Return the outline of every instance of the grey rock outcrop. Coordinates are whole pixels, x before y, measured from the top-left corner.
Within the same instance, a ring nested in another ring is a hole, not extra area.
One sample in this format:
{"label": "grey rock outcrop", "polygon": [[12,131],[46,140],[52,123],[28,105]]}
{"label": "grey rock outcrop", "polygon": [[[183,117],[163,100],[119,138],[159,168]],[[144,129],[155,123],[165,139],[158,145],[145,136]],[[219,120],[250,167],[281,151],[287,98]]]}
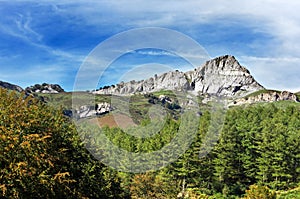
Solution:
{"label": "grey rock outcrop", "polygon": [[7,82],[0,81],[0,87],[5,89],[17,91],[18,92],[22,92],[23,90],[21,87]]}
{"label": "grey rock outcrop", "polygon": [[24,90],[28,93],[57,93],[64,92],[64,88],[63,90],[60,85],[56,84],[50,84],[44,83],[42,84],[36,84],[33,86],[28,87]]}
{"label": "grey rock outcrop", "polygon": [[248,70],[240,65],[238,61],[232,56],[227,55],[220,57],[208,61],[200,67],[188,72],[171,71],[158,76],[156,75],[148,79],[139,81],[122,82],[114,86],[106,87],[93,92],[95,94],[104,94],[127,95],[138,93],[148,93],[163,90],[190,91],[196,94],[203,93],[225,96],[242,96],[255,91],[263,89],[261,85],[255,81]]}
{"label": "grey rock outcrop", "polygon": [[264,88],[257,82],[246,68],[240,65],[238,61],[232,56],[227,55],[225,56],[219,57],[212,60],[208,61],[201,67],[197,68],[193,71],[186,72],[187,79],[191,82],[191,87],[197,92],[204,94],[215,94],[223,96],[242,96]]}
{"label": "grey rock outcrop", "polygon": [[230,106],[234,105],[251,104],[261,102],[267,102],[286,101],[292,101],[299,102],[297,95],[288,91],[281,91],[283,92],[277,91],[266,91],[255,96],[251,96],[242,98],[235,100],[228,105]]}
{"label": "grey rock outcrop", "polygon": [[174,101],[169,97],[164,95],[160,95],[158,98],[160,102],[161,101],[163,103],[168,103],[170,104]]}
{"label": "grey rock outcrop", "polygon": [[107,87],[93,92],[95,94],[106,94],[127,95],[137,93],[148,93],[163,90],[185,90],[189,89],[189,83],[186,78],[184,73],[183,72],[175,71],[170,71],[159,76],[155,75],[156,76],[145,80],[137,81],[133,80],[129,82],[123,83],[125,82],[122,82],[114,86]]}
{"label": "grey rock outcrop", "polygon": [[102,102],[104,103],[95,104],[97,105],[95,106],[84,105],[75,110],[75,117],[80,118],[92,117],[98,115],[102,115],[108,113],[112,110],[112,108],[110,104],[106,102]]}

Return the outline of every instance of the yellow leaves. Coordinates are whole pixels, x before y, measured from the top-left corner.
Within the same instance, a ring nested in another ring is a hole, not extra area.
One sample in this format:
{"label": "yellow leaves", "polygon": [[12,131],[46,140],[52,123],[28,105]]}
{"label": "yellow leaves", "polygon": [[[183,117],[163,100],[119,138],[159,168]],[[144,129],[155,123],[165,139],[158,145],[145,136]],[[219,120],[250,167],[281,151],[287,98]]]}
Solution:
{"label": "yellow leaves", "polygon": [[49,175],[45,175],[45,171],[43,171],[43,172],[39,174],[38,179],[39,179],[41,184],[48,184],[49,182]]}
{"label": "yellow leaves", "polygon": [[70,176],[69,172],[60,173],[60,172],[56,174],[55,173],[54,180],[56,180],[60,183],[65,183],[63,182],[69,183],[76,182],[76,180],[69,179],[65,179]]}
{"label": "yellow leaves", "polygon": [[[59,191],[63,190],[65,194],[74,191],[69,188],[70,184],[76,182],[72,177],[73,167],[67,168],[64,165],[69,165],[74,164],[71,157],[64,154],[73,149],[72,145],[68,145],[70,141],[74,141],[72,136],[75,131],[75,127],[71,127],[71,122],[61,115],[61,111],[57,111],[43,104],[36,101],[29,97],[24,99],[24,95],[18,95],[6,93],[0,95],[0,147],[1,154],[0,177],[0,196],[17,198],[18,194],[22,197],[26,197],[22,191],[25,190],[34,194],[38,192],[42,196],[46,195],[40,190],[53,190],[53,194],[56,191],[55,188],[61,186]],[[66,168],[65,170],[58,172],[57,168]]]}
{"label": "yellow leaves", "polygon": [[27,163],[25,162],[20,162],[18,163],[17,164],[18,169],[19,168],[27,166]]}
{"label": "yellow leaves", "polygon": [[4,142],[5,140],[6,142],[7,136],[3,134],[2,136],[1,134],[1,138]]}
{"label": "yellow leaves", "polygon": [[2,195],[5,196],[7,189],[5,184],[1,185],[0,184],[0,188],[2,191]]}
{"label": "yellow leaves", "polygon": [[48,135],[44,136],[38,139],[37,141],[43,141],[48,138],[51,138],[51,135]]}
{"label": "yellow leaves", "polygon": [[9,167],[10,173],[10,178],[19,178],[16,176],[23,176],[29,174],[27,173],[28,171],[27,172],[28,167],[27,169],[28,165],[27,162],[20,162],[16,163],[10,163]]}
{"label": "yellow leaves", "polygon": [[40,179],[40,183],[43,184],[47,184],[48,182],[48,181],[44,179]]}
{"label": "yellow leaves", "polygon": [[49,160],[47,161],[50,166],[53,167],[54,167],[53,163]]}
{"label": "yellow leaves", "polygon": [[41,136],[38,134],[30,134],[25,137],[30,140],[31,140],[35,138],[39,138]]}
{"label": "yellow leaves", "polygon": [[39,141],[37,142],[44,141],[46,139],[51,138],[51,134],[50,136],[49,134],[42,137],[41,136],[43,135],[39,134],[31,134],[24,136],[24,139],[32,141]]}
{"label": "yellow leaves", "polygon": [[11,149],[8,147],[4,147],[4,151],[9,151]]}
{"label": "yellow leaves", "polygon": [[14,148],[14,144],[9,144],[8,149],[9,150]]}
{"label": "yellow leaves", "polygon": [[69,150],[70,149],[62,148],[58,150],[60,151],[58,152],[62,153]]}
{"label": "yellow leaves", "polygon": [[27,141],[25,141],[21,143],[21,147],[23,148],[27,147],[25,148],[30,148],[31,144]]}
{"label": "yellow leaves", "polygon": [[65,178],[66,176],[70,176],[69,172],[60,173],[60,172],[56,174],[55,173],[54,180],[58,179],[59,181],[61,178]]}

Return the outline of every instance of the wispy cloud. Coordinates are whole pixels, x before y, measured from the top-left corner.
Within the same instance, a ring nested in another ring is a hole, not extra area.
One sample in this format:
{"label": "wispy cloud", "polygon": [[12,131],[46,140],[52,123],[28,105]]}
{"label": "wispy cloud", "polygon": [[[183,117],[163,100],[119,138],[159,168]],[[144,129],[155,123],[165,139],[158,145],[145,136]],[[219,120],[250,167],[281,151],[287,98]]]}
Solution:
{"label": "wispy cloud", "polygon": [[170,56],[172,57],[177,56],[173,53],[161,50],[150,50],[145,49],[143,50],[136,50],[131,53],[137,53],[141,55],[159,56]]}
{"label": "wispy cloud", "polygon": [[296,62],[300,63],[300,57],[262,57],[246,56],[241,56],[241,60],[251,61],[262,62]]}
{"label": "wispy cloud", "polygon": [[25,16],[22,14],[18,14],[19,17],[15,20],[15,23],[21,34],[19,34],[15,33],[18,35],[22,38],[22,37],[27,36],[26,39],[31,40],[36,40],[40,41],[42,39],[42,35],[41,35],[35,31],[31,28],[31,24],[32,18],[30,13],[26,13],[26,16]]}
{"label": "wispy cloud", "polygon": [[[300,1],[294,0],[287,1],[281,0],[262,0],[245,1],[235,0],[229,1],[217,0],[213,2],[201,0],[197,1],[188,0],[183,3],[178,0],[170,1],[148,1],[136,0],[128,1],[124,0],[116,1],[94,1],[90,0],[82,1],[66,1],[55,0],[51,1],[29,1],[25,3],[21,1],[9,2],[1,2],[0,11],[3,15],[0,21],[0,47],[4,49],[16,45],[14,49],[7,49],[7,53],[2,53],[4,57],[0,57],[0,65],[5,66],[15,66],[19,63],[23,65],[22,70],[27,71],[26,67],[39,65],[52,68],[53,66],[66,67],[73,65],[74,75],[87,54],[100,42],[119,32],[147,26],[155,26],[173,29],[188,35],[202,44],[207,50],[211,57],[226,54],[233,54],[249,67],[254,76],[268,87],[292,89],[299,85],[299,78],[294,74],[298,71],[300,48]],[[183,50],[179,50],[181,56],[196,60],[204,61],[206,56],[197,52],[187,51],[187,47],[178,45]],[[171,61],[174,56],[173,52],[163,51],[135,51],[141,55],[157,57],[162,56],[169,56]],[[125,53],[127,43],[123,41],[115,44]],[[17,56],[10,61],[6,58],[13,55]],[[128,63],[123,64],[131,65],[133,60],[127,59]],[[34,70],[27,74],[33,76]],[[180,42],[172,38],[172,42]],[[24,55],[30,58],[24,60]],[[111,70],[117,70],[115,65]],[[16,48],[23,48],[16,52]],[[153,40],[148,37],[149,43]],[[125,69],[130,71],[130,66]],[[265,74],[270,74],[267,79]]]}
{"label": "wispy cloud", "polygon": [[14,22],[13,24],[7,23],[8,24],[3,24],[0,26],[2,31],[3,32],[13,37],[15,37],[21,39],[29,45],[39,49],[48,53],[49,53],[50,58],[51,56],[55,56],[58,58],[63,59],[67,59],[72,61],[81,62],[84,60],[85,55],[80,55],[54,48],[48,45],[44,44],[44,41],[42,40],[44,36],[36,31],[31,27],[31,21],[33,20],[30,13],[28,11],[25,16],[22,14],[18,13],[18,14],[14,16]]}
{"label": "wispy cloud", "polygon": [[300,79],[298,74],[300,74],[300,70],[299,66],[300,58],[298,57],[254,57],[242,56],[240,58],[240,62],[248,67],[256,79],[258,81],[266,87],[266,88],[283,90],[287,90],[295,92],[300,84]]}

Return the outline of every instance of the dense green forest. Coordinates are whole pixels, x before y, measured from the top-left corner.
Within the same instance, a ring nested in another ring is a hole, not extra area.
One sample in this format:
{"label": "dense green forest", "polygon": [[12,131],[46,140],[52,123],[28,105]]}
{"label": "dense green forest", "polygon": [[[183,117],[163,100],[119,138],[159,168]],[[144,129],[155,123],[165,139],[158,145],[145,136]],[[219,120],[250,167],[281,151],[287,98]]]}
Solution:
{"label": "dense green forest", "polygon": [[[201,116],[189,120],[197,120],[198,124],[197,133],[188,150],[175,161],[158,170],[141,173],[120,172],[107,166],[93,156],[90,152],[98,154],[103,153],[101,142],[101,137],[96,134],[90,139],[89,129],[93,130],[97,127],[85,123],[82,129],[76,127],[69,118],[63,115],[61,110],[50,107],[36,99],[0,89],[0,196],[6,198],[192,198],[245,198],[249,199],[278,198],[300,198],[300,106],[294,102],[282,103],[267,103],[241,107],[233,107],[227,110],[224,122],[220,120],[223,125],[218,139],[212,139],[214,143],[204,141],[208,132],[219,131],[214,125],[210,111],[203,111]],[[164,127],[156,134],[147,138],[138,138],[119,128],[111,128],[106,127],[100,130],[115,145],[130,152],[139,153],[148,153],[161,149],[174,138],[180,129],[181,119],[176,120],[171,116],[166,118]],[[127,129],[132,133],[141,129],[140,126]],[[141,125],[147,125],[150,121],[142,121]],[[97,148],[92,146],[98,141]],[[129,162],[117,162],[124,165]],[[204,151],[212,146],[211,150]],[[183,145],[187,143],[177,143]]]}

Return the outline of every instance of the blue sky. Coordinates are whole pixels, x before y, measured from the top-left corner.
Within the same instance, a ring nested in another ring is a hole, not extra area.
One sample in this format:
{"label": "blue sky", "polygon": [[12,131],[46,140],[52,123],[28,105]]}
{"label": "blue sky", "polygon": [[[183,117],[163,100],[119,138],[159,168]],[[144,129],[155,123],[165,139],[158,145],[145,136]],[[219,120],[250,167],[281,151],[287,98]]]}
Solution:
{"label": "blue sky", "polygon": [[[257,81],[268,88],[295,91],[300,91],[300,32],[300,2],[296,0],[285,1],[281,0],[260,0],[244,1],[236,0],[228,1],[224,0],[204,1],[200,0],[188,1],[141,1],[137,0],[125,1],[77,1],[51,1],[0,1],[0,80],[10,82],[25,87],[40,82],[57,83],[67,90],[72,90],[78,69],[97,45],[118,33],[136,28],[153,27],[167,28],[178,31],[192,38],[204,47],[211,58],[227,54],[234,55],[240,63],[248,68]],[[143,49],[132,52],[128,52],[113,62],[100,81],[99,86],[114,84],[134,77],[132,74],[137,74],[136,79],[173,69],[186,70],[190,67],[186,61],[162,50],[150,49]],[[135,71],[130,75],[129,71]]]}

